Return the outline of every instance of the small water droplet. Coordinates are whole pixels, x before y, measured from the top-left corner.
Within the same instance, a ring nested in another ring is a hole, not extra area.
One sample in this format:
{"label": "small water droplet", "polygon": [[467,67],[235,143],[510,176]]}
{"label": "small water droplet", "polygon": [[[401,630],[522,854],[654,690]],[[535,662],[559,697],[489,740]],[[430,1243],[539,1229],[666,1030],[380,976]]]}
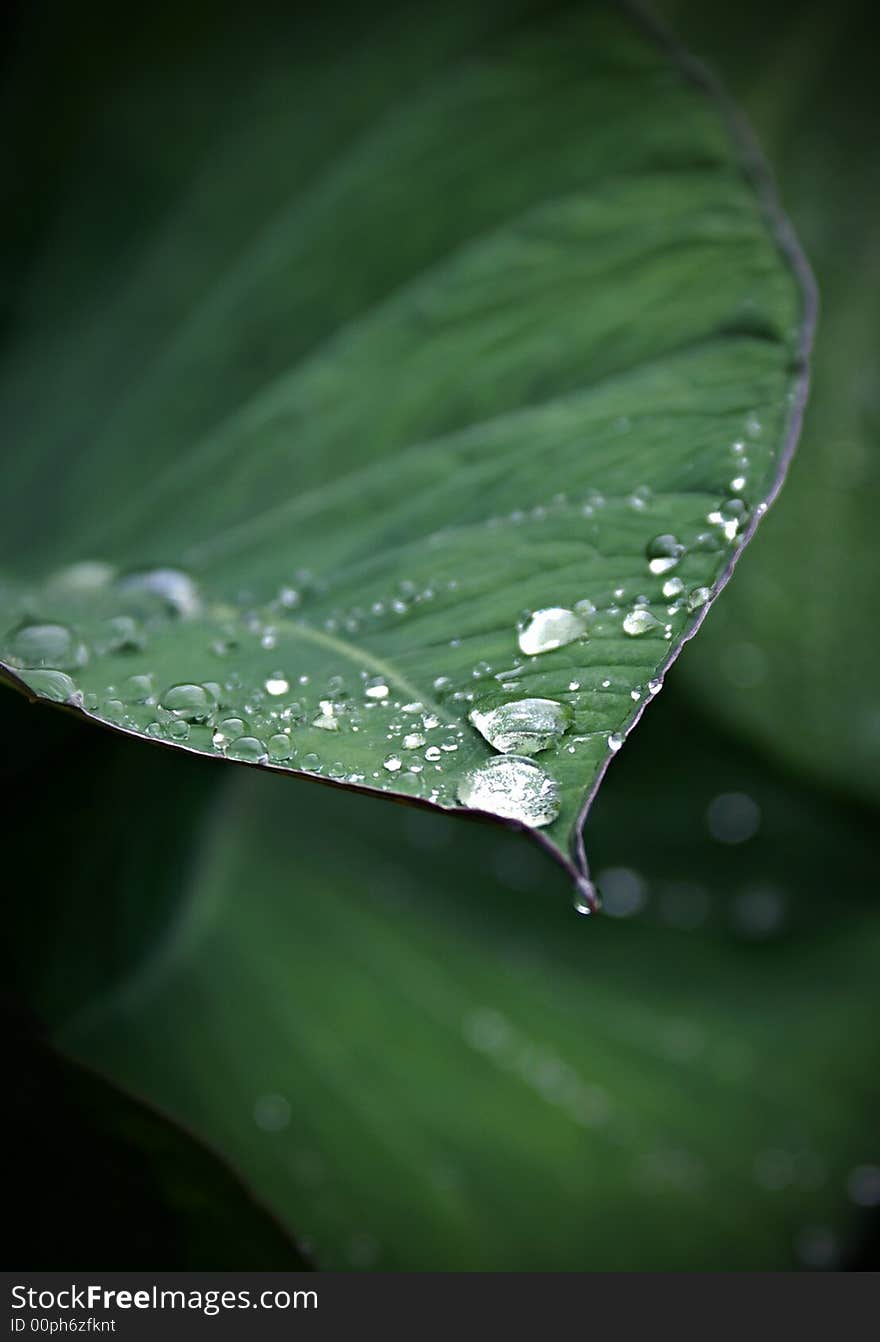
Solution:
{"label": "small water droplet", "polygon": [[613,752],[617,752],[624,745],[624,735],[619,732],[614,732],[608,736],[607,741],[608,748]]}
{"label": "small water droplet", "polygon": [[367,698],[378,701],[388,698],[389,694],[389,688],[383,677],[376,677],[367,681],[365,687],[364,692]]}
{"label": "small water droplet", "polygon": [[[168,725],[168,734],[173,740],[180,741],[187,740],[190,735],[190,728],[188,722],[182,719],[176,719]],[[105,704],[105,713],[112,708],[112,700],[111,703]]]}
{"label": "small water droplet", "polygon": [[528,656],[536,655],[560,648],[587,636],[587,626],[585,617],[568,608],[550,607],[534,611],[520,623],[518,630],[518,642],[520,650]]}
{"label": "small water droplet", "polygon": [[650,572],[658,576],[674,568],[685,552],[685,547],[674,535],[666,533],[656,536],[649,541],[646,547],[646,555]]}
{"label": "small water droplet", "polygon": [[155,692],[155,683],[152,676],[148,674],[136,674],[125,679],[120,687],[120,696],[125,704],[145,704],[154,700]]}
{"label": "small water droplet", "polygon": [[560,808],[559,788],[555,780],[531,759],[512,755],[502,755],[495,757],[464,775],[458,785],[458,799],[467,807],[485,811],[503,818],[515,820],[531,827],[541,827],[551,823],[557,818]]}
{"label": "small water droplet", "polygon": [[403,744],[406,749],[416,749],[424,745],[426,739],[421,733],[409,733],[403,737]]}
{"label": "small water droplet", "polygon": [[118,586],[124,591],[149,594],[160,599],[169,613],[181,618],[187,619],[195,617],[201,609],[201,600],[197,585],[189,575],[181,570],[167,567],[158,567],[154,569],[133,572],[122,576],[118,581]]}
{"label": "small water droplet", "polygon": [[663,686],[663,682],[661,678],[652,678],[648,683],[647,687],[650,694],[653,696],[660,692]]}
{"label": "small water droplet", "polygon": [[528,698],[501,704],[488,710],[473,709],[468,716],[472,723],[494,749],[506,754],[534,755],[556,744],[569,727],[573,716],[571,706],[550,699]]}
{"label": "small water droplet", "polygon": [[268,758],[273,762],[285,762],[294,756],[296,752],[288,735],[284,733],[278,733],[270,737],[267,743]]}
{"label": "small water droplet", "polygon": [[673,577],[664,582],[662,589],[663,596],[669,599],[681,594],[684,589],[684,584],[681,578],[677,577]]}
{"label": "small water droplet", "polygon": [[425,752],[425,759],[432,762],[439,760],[441,757],[441,749],[437,746],[430,746]]}
{"label": "small water droplet", "polygon": [[265,689],[268,694],[275,697],[285,694],[289,691],[290,685],[283,672],[278,671],[272,673],[265,681]]}
{"label": "small water droplet", "polygon": [[384,758],[383,766],[388,772],[395,773],[401,770],[402,766],[402,761],[399,756],[392,754]]}
{"label": "small water droplet", "polygon": [[693,589],[688,595],[686,605],[689,613],[693,613],[703,607],[708,602],[711,595],[710,589],[704,585]]}
{"label": "small water droplet", "polygon": [[632,637],[640,636],[660,628],[660,623],[652,613],[646,608],[641,606],[629,612],[624,618],[622,626],[625,633]]}
{"label": "small water droplet", "polygon": [[573,907],[578,914],[588,916],[596,912],[600,906],[600,897],[595,885],[590,880],[583,876],[578,876],[573,895]]}

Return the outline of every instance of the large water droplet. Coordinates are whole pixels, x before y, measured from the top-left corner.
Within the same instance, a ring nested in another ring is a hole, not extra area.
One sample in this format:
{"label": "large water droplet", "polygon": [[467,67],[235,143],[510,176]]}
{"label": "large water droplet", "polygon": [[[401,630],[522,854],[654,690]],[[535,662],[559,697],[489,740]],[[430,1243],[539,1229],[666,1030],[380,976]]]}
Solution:
{"label": "large water droplet", "polygon": [[3,660],[15,668],[70,670],[83,666],[88,659],[88,650],[74,632],[65,625],[53,623],[25,623],[12,630],[3,641]]}
{"label": "large water droplet", "polygon": [[535,655],[557,649],[587,636],[587,624],[584,616],[566,608],[550,607],[532,612],[520,625],[518,631],[518,643],[521,651],[527,655]]}
{"label": "large water droplet", "polygon": [[549,699],[539,698],[528,698],[502,704],[487,711],[473,709],[468,718],[494,749],[506,754],[533,755],[556,744],[571,724],[573,715],[570,705]]}
{"label": "large water droplet", "polygon": [[162,694],[161,706],[181,720],[196,723],[207,721],[217,706],[212,694],[202,685],[185,683],[172,686]]}
{"label": "large water droplet", "polygon": [[501,755],[466,773],[458,783],[458,799],[467,807],[485,811],[503,818],[515,820],[531,827],[541,827],[551,823],[557,818],[560,808],[559,788],[555,780],[530,758]]}

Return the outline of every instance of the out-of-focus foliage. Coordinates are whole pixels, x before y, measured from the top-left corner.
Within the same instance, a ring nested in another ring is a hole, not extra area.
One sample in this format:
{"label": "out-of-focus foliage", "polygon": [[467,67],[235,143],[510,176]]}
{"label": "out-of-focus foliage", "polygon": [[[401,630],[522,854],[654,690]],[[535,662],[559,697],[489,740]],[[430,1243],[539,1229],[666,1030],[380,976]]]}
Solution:
{"label": "out-of-focus foliage", "polygon": [[[7,861],[90,826],[99,802],[101,842],[108,853],[122,850],[134,816],[151,832],[157,863],[89,889],[99,865],[92,847],[69,844],[66,897],[45,886],[22,889],[16,941],[23,964],[43,966],[29,992],[64,1048],[158,1105],[232,1161],[262,1197],[309,1242],[320,1265],[440,1268],[765,1267],[836,1262],[855,1248],[865,1212],[850,1199],[875,1159],[880,1104],[874,1063],[880,916],[866,872],[872,845],[871,824],[775,778],[684,708],[672,689],[660,697],[598,804],[589,836],[611,916],[585,921],[572,914],[565,879],[521,839],[486,828],[236,770],[218,793],[209,764],[154,752],[148,788],[129,793],[143,749],[5,700],[14,716],[43,719],[43,768],[53,761],[60,811],[46,803],[38,821],[24,793]],[[191,854],[163,920],[156,917],[168,879],[160,855],[185,849]],[[125,910],[127,938],[113,936],[106,917],[115,897]],[[51,899],[76,909],[67,924],[50,915]],[[87,774],[76,749],[77,735],[91,742]]]}
{"label": "out-of-focus foliage", "polygon": [[785,205],[809,256],[820,287],[821,317],[813,362],[813,386],[798,454],[780,504],[759,534],[734,583],[681,666],[689,686],[717,714],[780,757],[838,789],[877,801],[880,797],[880,695],[877,676],[877,521],[880,511],[880,257],[877,245],[877,216],[880,199],[880,124],[875,65],[876,10],[861,0],[831,5],[748,2],[729,8],[670,0],[657,6],[673,18],[680,36],[711,62],[745,106],[777,177]]}

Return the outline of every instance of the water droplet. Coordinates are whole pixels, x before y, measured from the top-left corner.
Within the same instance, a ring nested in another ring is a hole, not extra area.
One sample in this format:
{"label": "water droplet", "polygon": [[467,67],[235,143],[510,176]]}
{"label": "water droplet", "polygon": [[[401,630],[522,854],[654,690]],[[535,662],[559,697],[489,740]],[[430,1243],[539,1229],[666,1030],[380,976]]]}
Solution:
{"label": "water droplet", "polygon": [[301,603],[301,593],[296,589],[289,586],[283,586],[279,589],[278,596],[278,602],[286,609],[296,609]]}
{"label": "water droplet", "polygon": [[247,730],[247,723],[243,719],[236,717],[231,717],[223,720],[218,723],[212,735],[212,742],[216,748],[222,749],[231,742],[244,735]]}
{"label": "water droplet", "polygon": [[64,625],[53,623],[23,623],[8,633],[3,642],[3,660],[14,668],[72,670],[85,665],[88,659],[88,650],[72,629]]}
{"label": "water droplet", "polygon": [[21,678],[35,694],[51,702],[82,706],[82,695],[74,680],[64,672],[52,669],[33,669],[24,671]]}
{"label": "water droplet", "polygon": [[467,807],[485,811],[503,818],[515,820],[531,827],[540,827],[551,823],[559,815],[560,803],[558,784],[542,768],[529,758],[502,755],[494,757],[482,765],[466,773],[458,784],[458,799]]}
{"label": "water droplet", "polygon": [[656,536],[647,543],[646,554],[651,573],[659,575],[669,571],[675,567],[685,552],[685,547],[674,535],[666,533]]}
{"label": "water droplet", "polygon": [[377,677],[367,681],[365,687],[364,692],[367,697],[373,700],[385,700],[389,695],[389,688],[383,677]]}
{"label": "water droplet", "polygon": [[250,736],[242,736],[232,742],[226,750],[227,757],[237,761],[261,764],[267,762],[268,754],[265,744],[258,738]]}
{"label": "water droplet", "polygon": [[402,766],[402,761],[399,756],[392,754],[383,759],[383,767],[389,772],[395,773],[401,770]]}
{"label": "water droplet", "polygon": [[663,596],[669,599],[681,594],[684,589],[684,584],[681,578],[673,577],[664,582],[662,589]]}
{"label": "water droplet", "polygon": [[123,682],[120,688],[120,696],[125,704],[145,704],[153,700],[156,692],[153,677],[148,674],[137,674],[129,677]]}
{"label": "water droplet", "polygon": [[425,713],[422,719],[423,725],[426,730],[435,730],[440,724],[440,720],[434,713]]}
{"label": "water droplet", "polygon": [[648,687],[649,694],[653,696],[660,692],[663,686],[663,682],[661,678],[652,678],[648,683],[647,689]]}
{"label": "water droplet", "polygon": [[432,762],[439,760],[441,757],[441,749],[437,746],[430,746],[425,752],[425,759]]}
{"label": "water droplet", "polygon": [[425,744],[426,737],[419,733],[410,733],[403,737],[403,744],[406,749],[416,749]]}
{"label": "water droplet", "polygon": [[570,706],[550,699],[528,698],[502,704],[486,711],[475,709],[469,713],[470,721],[495,749],[505,754],[534,755],[556,744],[571,724],[573,714]]}
{"label": "water droplet", "polygon": [[735,492],[740,492],[746,487],[746,477],[742,475],[735,477],[730,481],[730,489]]}
{"label": "water droplet", "polygon": [[161,706],[180,719],[194,723],[206,722],[216,708],[216,702],[213,696],[203,685],[191,684],[179,684],[171,687],[162,694]]}
{"label": "water droplet", "polygon": [[268,694],[275,697],[285,694],[289,691],[290,685],[283,672],[279,671],[271,674],[265,681],[265,689]]}
{"label": "water droplet", "polygon": [[118,580],[118,585],[123,591],[148,593],[160,599],[171,614],[186,619],[195,617],[201,609],[201,600],[197,585],[191,577],[180,569],[158,567],[154,569],[139,571],[124,575]]}
{"label": "water droplet", "polygon": [[701,608],[709,601],[711,594],[710,588],[704,586],[693,588],[688,595],[686,605],[689,613],[693,613]]}
{"label": "water droplet", "polygon": [[624,735],[618,731],[609,735],[607,739],[608,748],[613,752],[617,752],[624,745]]}
{"label": "water droplet", "polygon": [[270,737],[267,743],[267,748],[269,759],[274,762],[282,762],[290,759],[295,753],[295,749],[292,744],[289,736],[284,733],[278,733]]}
{"label": "water droplet", "polygon": [[93,593],[106,586],[112,580],[115,570],[109,565],[100,561],[82,561],[67,566],[53,574],[50,580],[50,586],[56,589],[61,589],[70,593]]}
{"label": "water droplet", "polygon": [[132,617],[124,615],[114,617],[107,621],[105,634],[101,637],[99,650],[103,653],[114,653],[118,654],[140,652],[146,648],[147,636],[141,624]]}
{"label": "water droplet", "polygon": [[567,608],[551,607],[533,611],[518,627],[518,642],[520,650],[528,656],[536,655],[560,648],[587,636],[586,618]]}
{"label": "water droplet", "polygon": [[339,731],[340,725],[333,702],[329,700],[321,700],[319,705],[321,712],[312,722],[311,726],[327,731]]}
{"label": "water droplet", "polygon": [[633,637],[640,636],[660,628],[660,623],[652,613],[646,607],[639,607],[627,613],[624,618],[622,626],[625,633]]}

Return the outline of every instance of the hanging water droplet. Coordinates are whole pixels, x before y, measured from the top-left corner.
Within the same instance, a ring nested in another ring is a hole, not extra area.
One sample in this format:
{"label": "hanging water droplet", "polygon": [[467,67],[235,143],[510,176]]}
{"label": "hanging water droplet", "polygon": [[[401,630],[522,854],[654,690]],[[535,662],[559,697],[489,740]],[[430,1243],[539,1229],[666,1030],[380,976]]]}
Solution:
{"label": "hanging water droplet", "polygon": [[647,543],[646,552],[651,573],[658,575],[665,573],[675,567],[685,552],[685,547],[674,535],[666,533],[656,536]]}
{"label": "hanging water droplet", "polygon": [[578,876],[573,896],[573,907],[578,914],[589,916],[596,912],[600,906],[600,900],[599,893],[594,884],[584,876]]}
{"label": "hanging water droplet", "polygon": [[704,585],[693,589],[688,595],[686,605],[689,613],[693,613],[703,607],[709,600],[711,593],[710,589]]}
{"label": "hanging water droplet", "polygon": [[133,572],[122,576],[118,581],[118,585],[122,590],[137,593],[147,593],[160,599],[170,614],[186,619],[192,618],[199,614],[201,607],[201,600],[198,588],[191,576],[179,569],[158,567],[154,569]]}
{"label": "hanging water droplet", "polygon": [[469,715],[470,721],[494,749],[506,754],[534,755],[556,744],[571,724],[573,716],[571,707],[567,704],[544,698],[529,698],[501,704],[489,710],[473,709]]}
{"label": "hanging water droplet", "polygon": [[632,637],[640,636],[660,628],[660,623],[652,613],[646,608],[641,606],[629,612],[624,618],[622,626],[625,633]]}
{"label": "hanging water droplet", "polygon": [[230,743],[226,752],[227,758],[243,762],[262,764],[268,762],[268,753],[265,745],[259,738],[248,736],[242,736]]}
{"label": "hanging water droplet", "polygon": [[184,683],[172,686],[161,696],[161,706],[176,717],[189,722],[198,723],[207,721],[216,708],[216,702],[212,694],[202,685]]}
{"label": "hanging water droplet", "polygon": [[587,636],[586,618],[567,608],[551,607],[536,610],[521,622],[518,628],[518,642],[520,650],[528,656],[536,655],[560,648]]}
{"label": "hanging water droplet", "polygon": [[64,625],[53,623],[23,623],[8,633],[3,641],[3,660],[14,668],[72,670],[85,665],[88,660],[88,651],[85,645],[71,629]]}
{"label": "hanging water droplet", "polygon": [[557,818],[560,808],[559,788],[555,780],[531,759],[510,755],[501,755],[466,773],[458,783],[458,799],[464,806],[488,812],[503,818],[518,821],[530,827],[541,827],[551,823]]}
{"label": "hanging water droplet", "polygon": [[663,686],[663,682],[661,678],[652,678],[648,683],[647,687],[650,695],[653,696],[660,692]]}

